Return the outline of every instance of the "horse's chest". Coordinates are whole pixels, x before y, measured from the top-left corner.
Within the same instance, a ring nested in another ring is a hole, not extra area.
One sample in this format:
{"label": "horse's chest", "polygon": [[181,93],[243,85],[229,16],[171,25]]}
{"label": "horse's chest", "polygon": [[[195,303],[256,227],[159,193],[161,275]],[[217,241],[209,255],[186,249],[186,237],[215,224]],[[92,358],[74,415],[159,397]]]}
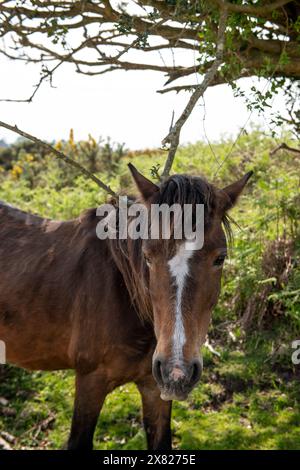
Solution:
{"label": "horse's chest", "polygon": [[104,358],[103,365],[105,369],[105,374],[109,380],[113,382],[115,386],[132,381],[136,381],[140,377],[142,377],[151,373],[152,365],[152,358],[155,347],[154,341],[144,341],[140,340],[129,344],[131,343],[125,343],[117,345],[115,343],[111,348],[108,347]]}

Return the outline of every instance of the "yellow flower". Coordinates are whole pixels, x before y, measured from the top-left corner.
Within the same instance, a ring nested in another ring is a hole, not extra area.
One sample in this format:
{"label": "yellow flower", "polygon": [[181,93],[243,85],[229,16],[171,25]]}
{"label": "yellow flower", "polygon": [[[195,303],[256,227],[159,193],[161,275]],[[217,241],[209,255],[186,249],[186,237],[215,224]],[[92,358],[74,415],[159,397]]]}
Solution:
{"label": "yellow flower", "polygon": [[59,151],[62,149],[62,141],[60,140],[55,144],[54,148]]}
{"label": "yellow flower", "polygon": [[72,149],[74,150],[76,149],[76,145],[74,139],[74,131],[71,127],[69,137],[69,143]]}
{"label": "yellow flower", "polygon": [[18,179],[23,172],[23,170],[21,166],[17,164],[15,164],[12,169],[11,172],[12,175],[14,179]]}
{"label": "yellow flower", "polygon": [[91,134],[88,135],[89,141],[93,147],[94,149],[97,145],[96,140],[93,138]]}
{"label": "yellow flower", "polygon": [[32,162],[34,160],[34,156],[31,154],[27,153],[25,158],[27,162]]}

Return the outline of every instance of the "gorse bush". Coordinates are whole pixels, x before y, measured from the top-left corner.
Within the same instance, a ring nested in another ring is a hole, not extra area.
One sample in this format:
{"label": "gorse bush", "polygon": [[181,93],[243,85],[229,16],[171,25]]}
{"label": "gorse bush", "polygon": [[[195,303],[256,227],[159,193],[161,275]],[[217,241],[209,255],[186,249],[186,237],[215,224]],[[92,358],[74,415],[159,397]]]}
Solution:
{"label": "gorse bush", "polygon": [[[30,141],[19,139],[16,143],[6,148],[0,149],[0,163],[2,170],[6,170],[11,175],[13,179],[17,180],[21,178],[26,180],[31,189],[40,186],[50,186],[59,189],[63,186],[74,186],[78,173],[74,168],[69,166],[49,153],[44,147]],[[125,153],[124,144],[118,144],[111,142],[110,138],[105,139],[100,138],[97,142],[90,134],[87,141],[75,141],[73,129],[71,129],[68,141],[61,140],[53,144],[55,148],[63,152],[80,163],[88,170],[93,173],[100,172],[106,173],[110,176],[115,174],[118,167],[119,161]]]}

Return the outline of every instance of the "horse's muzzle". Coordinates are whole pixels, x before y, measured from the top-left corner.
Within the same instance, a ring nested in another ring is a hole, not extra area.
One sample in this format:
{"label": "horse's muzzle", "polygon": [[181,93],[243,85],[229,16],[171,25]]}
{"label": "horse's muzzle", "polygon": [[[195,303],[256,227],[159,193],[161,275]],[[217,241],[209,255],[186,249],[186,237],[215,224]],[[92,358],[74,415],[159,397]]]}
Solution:
{"label": "horse's muzzle", "polygon": [[202,363],[199,359],[195,359],[187,363],[175,363],[171,360],[167,360],[161,356],[156,356],[153,360],[153,365],[152,369],[153,375],[161,391],[161,398],[164,400],[185,400],[190,392],[199,381],[202,373]]}

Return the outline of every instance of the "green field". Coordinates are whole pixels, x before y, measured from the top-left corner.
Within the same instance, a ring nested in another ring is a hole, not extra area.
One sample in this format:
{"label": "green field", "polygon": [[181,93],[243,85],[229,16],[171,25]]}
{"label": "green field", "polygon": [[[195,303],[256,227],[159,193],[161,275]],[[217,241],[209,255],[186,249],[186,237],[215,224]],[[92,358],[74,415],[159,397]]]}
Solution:
{"label": "green field", "polygon": [[[225,264],[222,294],[214,313],[209,333],[209,347],[203,347],[204,372],[202,381],[186,402],[174,403],[172,422],[174,447],[180,449],[300,449],[300,366],[292,363],[292,341],[300,337],[300,231],[299,156],[283,150],[270,156],[270,152],[276,145],[275,141],[256,129],[251,134],[241,136],[237,142],[225,139],[210,146],[201,142],[183,147],[178,152],[172,172],[203,175],[220,186],[228,184],[251,169],[255,173],[240,202],[231,215],[238,225],[233,224],[234,238],[229,257]],[[46,373],[40,372],[31,373],[9,366],[2,366],[0,370],[0,436],[7,438],[6,432],[14,437],[13,448],[59,448],[66,442],[72,413],[73,389],[73,372]],[[66,219],[76,216],[84,209],[95,206],[104,201],[106,196],[91,182],[62,162],[58,162],[53,155],[47,155],[35,145],[19,142],[13,146],[0,150],[0,198],[24,209],[49,217]],[[116,190],[122,189],[126,194],[134,191],[126,164],[131,161],[148,177],[155,176],[158,166],[163,164],[166,154],[160,151],[130,152],[109,142],[99,145],[90,137],[87,142],[75,142],[71,132],[69,141],[55,143],[58,147],[93,171]],[[134,385],[128,384],[115,391],[107,398],[95,434],[95,447],[99,449],[145,449],[145,439],[141,424],[140,398]],[[288,143],[290,138],[287,134],[283,139]]]}

